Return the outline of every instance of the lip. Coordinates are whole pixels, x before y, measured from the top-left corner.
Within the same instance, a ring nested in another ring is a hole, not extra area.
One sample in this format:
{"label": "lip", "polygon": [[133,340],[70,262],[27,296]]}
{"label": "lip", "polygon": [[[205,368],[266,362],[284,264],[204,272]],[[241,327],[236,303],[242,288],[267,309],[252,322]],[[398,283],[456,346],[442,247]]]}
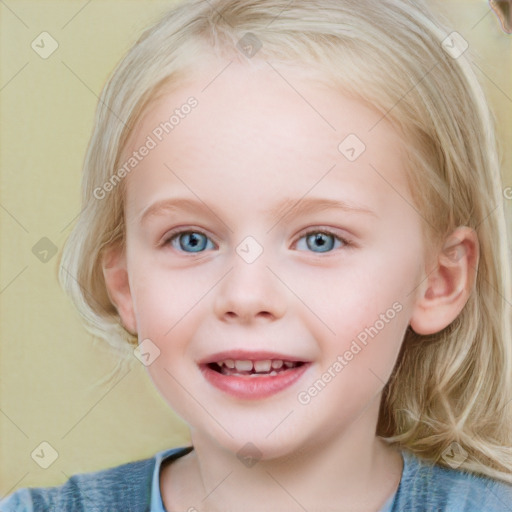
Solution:
{"label": "lip", "polygon": [[[311,365],[311,362],[292,356],[266,351],[252,352],[241,350],[235,350],[221,352],[207,357],[199,363],[199,367],[204,377],[212,386],[225,393],[239,399],[250,400],[256,400],[266,398],[276,394],[295,384],[303,375]],[[300,366],[282,371],[275,375],[253,377],[247,376],[236,376],[224,375],[210,368],[209,364],[227,359],[240,360],[260,360],[273,359],[297,362],[304,362]]]}

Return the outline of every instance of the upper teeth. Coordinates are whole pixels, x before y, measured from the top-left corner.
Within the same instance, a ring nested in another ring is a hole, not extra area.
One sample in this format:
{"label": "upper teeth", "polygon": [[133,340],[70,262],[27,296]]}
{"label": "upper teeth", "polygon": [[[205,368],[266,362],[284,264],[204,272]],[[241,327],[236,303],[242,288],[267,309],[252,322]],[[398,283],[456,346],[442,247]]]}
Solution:
{"label": "upper teeth", "polygon": [[272,369],[279,369],[283,367],[283,365],[290,368],[296,365],[295,362],[279,360],[269,360],[271,359],[254,361],[248,360],[236,360],[229,359],[217,362],[219,367],[225,366],[231,369],[235,369],[240,372],[245,371],[268,372]]}
{"label": "upper teeth", "polygon": [[262,360],[258,361],[254,361],[253,366],[254,370],[257,372],[266,372],[270,371],[271,366],[272,362],[271,360]]}

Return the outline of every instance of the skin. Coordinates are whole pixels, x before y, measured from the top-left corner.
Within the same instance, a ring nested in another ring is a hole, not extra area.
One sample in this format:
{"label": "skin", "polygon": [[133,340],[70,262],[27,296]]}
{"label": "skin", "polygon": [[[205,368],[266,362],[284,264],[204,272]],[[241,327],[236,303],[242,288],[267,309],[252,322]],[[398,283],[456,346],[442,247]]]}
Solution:
{"label": "skin", "polygon": [[[479,247],[474,232],[462,226],[449,238],[456,251],[432,254],[423,244],[423,217],[411,207],[412,199],[406,183],[403,141],[384,118],[370,133],[381,115],[371,108],[348,97],[298,68],[280,66],[281,74],[300,91],[300,96],[270,66],[232,64],[212,82],[226,63],[212,62],[199,68],[188,84],[164,95],[148,109],[125,147],[125,157],[143,144],[148,134],[192,95],[200,104],[125,178],[126,249],[106,252],[103,265],[107,288],[126,328],[158,346],[161,354],[147,369],[162,397],[189,423],[194,451],[163,468],[160,483],[166,510],[284,510],[378,510],[398,486],[402,469],[402,456],[375,436],[381,392],[392,371],[408,325],[421,334],[436,332],[452,322],[465,304],[473,286]],[[200,371],[197,362],[216,352],[235,349],[278,351],[312,363],[296,384],[270,397],[256,400],[234,398],[209,385]],[[329,370],[362,331],[398,302],[400,310],[307,405],[296,397]],[[277,217],[266,212],[285,198],[333,198],[370,211],[332,209],[300,215],[293,210]],[[165,211],[140,219],[151,204],[172,197],[186,197],[207,204],[207,210]],[[322,252],[307,243],[306,230],[327,228],[350,244],[326,237],[333,250]],[[204,233],[205,251],[192,252],[183,237],[169,240],[169,232],[176,227]],[[347,134],[357,134],[367,149],[352,163],[337,148]],[[249,235],[263,247],[263,253],[250,265],[237,254],[236,247]],[[246,468],[236,453],[250,441],[262,456],[256,465]]]}

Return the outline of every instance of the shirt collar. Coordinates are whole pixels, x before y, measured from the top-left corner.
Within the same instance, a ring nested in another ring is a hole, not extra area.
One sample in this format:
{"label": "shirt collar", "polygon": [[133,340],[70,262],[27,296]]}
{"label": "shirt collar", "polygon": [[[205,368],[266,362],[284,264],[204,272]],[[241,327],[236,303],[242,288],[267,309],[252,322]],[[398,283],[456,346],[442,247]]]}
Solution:
{"label": "shirt collar", "polygon": [[189,453],[194,448],[190,446],[188,447],[184,447],[168,449],[158,452],[155,456],[155,464],[152,479],[150,512],[167,512],[163,504],[160,488],[160,470],[162,462],[170,458],[176,459]]}

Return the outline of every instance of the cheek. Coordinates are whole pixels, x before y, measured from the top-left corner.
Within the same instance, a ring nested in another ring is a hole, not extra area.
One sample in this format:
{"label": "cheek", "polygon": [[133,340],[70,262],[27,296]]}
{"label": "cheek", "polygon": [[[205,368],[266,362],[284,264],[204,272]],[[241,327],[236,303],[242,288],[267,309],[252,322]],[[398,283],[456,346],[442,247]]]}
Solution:
{"label": "cheek", "polygon": [[[397,249],[386,252],[381,251],[359,255],[355,253],[351,257],[331,268],[318,268],[282,269],[283,281],[290,283],[297,296],[301,298],[307,307],[304,311],[304,319],[308,319],[309,327],[316,330],[320,338],[329,335],[344,339],[355,337],[361,330],[379,321],[381,314],[392,320],[400,318],[400,322],[390,322],[398,325],[398,332],[403,331],[403,325],[408,323],[407,314],[412,305],[413,296],[412,292],[419,277],[419,265],[413,257],[405,259],[401,250]],[[401,310],[401,315],[396,315],[397,308]]]}
{"label": "cheek", "polygon": [[145,262],[140,268],[148,269],[137,274],[133,282],[137,283],[132,292],[135,299],[139,342],[149,339],[156,345],[158,356],[147,367],[148,373],[156,388],[164,399],[185,421],[190,422],[199,414],[191,405],[190,395],[183,388],[192,389],[190,382],[199,377],[196,373],[197,369],[190,354],[190,341],[193,337],[202,318],[206,313],[204,309],[206,301],[202,300],[214,282],[211,272],[208,282],[198,276],[198,271],[180,269],[166,270]]}
{"label": "cheek", "polygon": [[[361,412],[382,390],[388,380],[395,365],[409,321],[412,306],[411,285],[416,275],[417,264],[413,261],[397,260],[392,250],[385,258],[381,257],[359,267],[354,266],[329,275],[322,287],[316,279],[304,277],[302,294],[309,288],[311,301],[308,306],[315,311],[315,315],[308,314],[303,317],[307,329],[314,334],[320,348],[319,371],[312,380],[306,382],[297,399],[311,417],[331,414],[333,404],[345,411],[347,417],[358,417]],[[345,420],[342,415],[333,421],[330,428],[336,431]],[[333,330],[334,334],[325,327],[324,322]]]}
{"label": "cheek", "polygon": [[164,339],[171,334],[177,324],[188,315],[193,314],[202,299],[215,282],[211,272],[207,273],[197,268],[177,269],[167,269],[153,263],[149,259],[139,263],[138,269],[143,269],[134,273],[132,293],[136,313],[139,336],[160,339]]}

